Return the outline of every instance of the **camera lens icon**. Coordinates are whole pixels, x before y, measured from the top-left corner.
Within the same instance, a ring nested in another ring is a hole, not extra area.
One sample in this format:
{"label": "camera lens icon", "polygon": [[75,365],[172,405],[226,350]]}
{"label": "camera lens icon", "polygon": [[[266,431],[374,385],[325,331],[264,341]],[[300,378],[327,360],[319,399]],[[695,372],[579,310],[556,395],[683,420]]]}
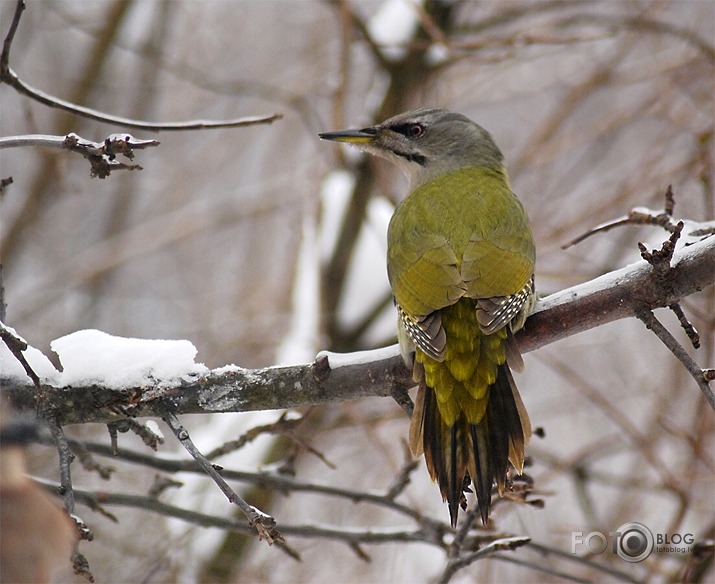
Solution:
{"label": "camera lens icon", "polygon": [[643,561],[652,553],[654,546],[654,538],[652,532],[645,525],[634,522],[629,522],[621,526],[617,531],[620,535],[617,542],[616,549],[618,556],[622,559],[628,562],[635,563]]}

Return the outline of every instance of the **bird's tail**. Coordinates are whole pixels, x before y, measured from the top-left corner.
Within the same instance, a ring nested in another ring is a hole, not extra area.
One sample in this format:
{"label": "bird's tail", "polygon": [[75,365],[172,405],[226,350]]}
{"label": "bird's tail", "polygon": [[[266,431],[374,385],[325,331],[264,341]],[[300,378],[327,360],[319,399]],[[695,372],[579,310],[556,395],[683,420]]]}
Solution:
{"label": "bird's tail", "polygon": [[507,364],[499,366],[496,381],[489,389],[488,401],[485,414],[478,424],[470,424],[462,414],[452,426],[445,424],[437,404],[437,394],[421,378],[410,429],[410,444],[414,455],[424,453],[427,467],[432,479],[438,482],[443,499],[448,502],[452,526],[456,526],[459,508],[466,508],[464,493],[469,488],[470,478],[474,485],[482,522],[486,525],[490,513],[492,484],[496,483],[501,495],[504,490],[508,461],[521,473],[524,462],[524,448],[531,434],[530,421]]}

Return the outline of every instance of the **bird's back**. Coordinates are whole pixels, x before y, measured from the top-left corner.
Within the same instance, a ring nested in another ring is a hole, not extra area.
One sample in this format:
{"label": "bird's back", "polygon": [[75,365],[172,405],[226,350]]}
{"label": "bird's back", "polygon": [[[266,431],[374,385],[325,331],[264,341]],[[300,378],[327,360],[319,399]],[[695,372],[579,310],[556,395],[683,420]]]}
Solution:
{"label": "bird's back", "polygon": [[523,288],[533,274],[535,251],[530,227],[521,203],[513,193],[503,170],[482,167],[456,171],[437,178],[417,188],[399,205],[390,222],[388,233],[387,270],[396,301],[408,314],[417,317],[453,304],[461,297],[484,298],[514,294]]}

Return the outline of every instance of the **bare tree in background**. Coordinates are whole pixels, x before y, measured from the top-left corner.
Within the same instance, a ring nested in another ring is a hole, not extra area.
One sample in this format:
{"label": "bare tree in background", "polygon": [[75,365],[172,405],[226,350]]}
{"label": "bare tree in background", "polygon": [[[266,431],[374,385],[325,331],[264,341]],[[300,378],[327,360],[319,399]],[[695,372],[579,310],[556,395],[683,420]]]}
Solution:
{"label": "bare tree in background", "polygon": [[[3,195],[2,244],[7,322],[47,354],[50,340],[85,327],[133,337],[191,339],[205,364],[255,367],[312,361],[319,350],[356,351],[394,342],[394,318],[384,266],[385,222],[407,187],[388,165],[318,143],[317,132],[371,123],[412,107],[435,104],[464,113],[488,129],[505,152],[514,188],[528,210],[537,242],[537,288],[548,295],[631,264],[640,257],[638,241],[657,251],[671,234],[637,217],[564,250],[563,244],[640,206],[663,210],[667,185],[675,195],[672,219],[713,220],[715,9],[711,2],[340,2],[144,3],[119,0],[109,3],[30,3],[14,40],[11,66],[25,82],[69,102],[133,120],[233,120],[280,110],[285,117],[273,126],[160,134],[160,145],[138,153],[143,172],[112,172],[106,180],[91,179],[86,160],[58,149],[4,149],[1,177],[13,176]],[[469,515],[453,534],[436,488],[404,451],[407,417],[395,403],[381,398],[297,408],[293,411],[180,417],[192,440],[246,501],[276,518],[286,545],[266,546],[196,465],[170,439],[161,447],[139,424],[109,428],[117,440],[115,459],[103,426],[67,425],[64,440],[78,458],[72,468],[77,511],[95,535],[80,546],[99,581],[361,581],[704,581],[711,577],[715,471],[713,413],[689,372],[641,322],[630,318],[560,340],[528,355],[519,384],[533,421],[544,433],[531,443],[528,482],[516,482],[511,500],[498,500],[490,529],[481,530]],[[73,133],[98,145],[111,133],[129,130],[42,106],[6,83],[0,86],[2,136]],[[647,525],[655,534],[693,534],[698,553],[656,552],[639,564],[571,547],[573,532],[606,534],[633,520]],[[683,299],[680,306],[699,333],[700,350],[694,351],[674,312],[660,311],[642,316],[649,328],[664,327],[702,367],[715,352],[715,292],[713,286]],[[31,472],[57,482],[57,449],[32,446]],[[15,3],[0,4],[3,34],[12,19]],[[158,456],[146,449],[141,438],[159,447]],[[131,129],[136,141],[156,138]],[[158,521],[156,512],[182,521]],[[405,383],[398,371],[389,383]]]}

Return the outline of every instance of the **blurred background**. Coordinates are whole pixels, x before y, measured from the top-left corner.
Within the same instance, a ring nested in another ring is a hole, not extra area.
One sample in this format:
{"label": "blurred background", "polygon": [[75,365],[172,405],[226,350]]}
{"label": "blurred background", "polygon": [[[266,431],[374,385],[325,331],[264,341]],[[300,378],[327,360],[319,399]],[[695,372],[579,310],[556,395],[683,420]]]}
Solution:
{"label": "blurred background", "polygon": [[[93,327],[119,336],[192,340],[207,367],[235,364],[250,368],[311,361],[319,350],[355,351],[394,343],[394,316],[385,269],[386,222],[408,186],[393,166],[318,139],[318,132],[366,126],[414,107],[439,106],[464,113],[489,130],[505,154],[514,189],[529,212],[537,245],[537,289],[547,295],[638,260],[637,241],[658,248],[667,235],[656,228],[628,226],[593,237],[565,251],[561,246],[590,228],[639,206],[662,209],[666,186],[673,185],[676,217],[704,221],[715,217],[713,135],[715,115],[715,4],[711,1],[345,1],[31,1],[21,20],[10,63],[23,81],[55,96],[112,114],[157,122],[284,114],[274,125],[192,132],[129,132],[139,139],[158,138],[162,146],[137,153],[143,170],[90,179],[87,161],[60,150],[3,149],[0,174],[14,179],[2,198],[0,235],[8,324],[49,356],[51,340],[80,329]],[[535,426],[545,429],[529,449],[535,492],[545,508],[506,502],[495,507],[494,528],[571,555],[571,532],[613,531],[628,521],[639,521],[656,533],[692,533],[698,540],[715,536],[715,431],[712,413],[684,368],[641,322],[631,319],[582,333],[525,356],[526,371],[515,378]],[[443,550],[421,543],[394,542],[360,547],[368,562],[346,544],[324,538],[290,537],[303,562],[244,535],[196,527],[137,510],[114,508],[119,524],[78,505],[78,512],[95,532],[95,541],[81,545],[97,581],[114,582],[409,582],[437,580],[447,561]],[[250,472],[289,457],[298,479],[371,492],[387,490],[404,464],[408,419],[394,402],[378,398],[307,410],[292,439],[263,436],[219,463]],[[245,497],[284,524],[318,524],[343,529],[389,530],[410,525],[406,518],[382,509],[314,495],[284,494],[237,485]],[[458,572],[452,581],[556,581],[622,579],[565,558],[525,548],[505,555],[527,565],[492,557]],[[76,133],[97,142],[122,129],[49,109],[1,85],[1,135]],[[646,582],[713,578],[712,558],[698,565],[688,554],[658,553],[635,565],[607,552],[589,559]],[[184,418],[197,444],[207,450],[281,414],[268,412]],[[109,483],[74,464],[74,486],[142,494],[152,482],[154,472],[109,460],[117,470]],[[682,305],[701,335],[702,348],[691,352],[700,365],[713,367],[715,296],[712,288],[686,299]],[[232,511],[209,479],[182,476],[185,486],[165,495],[167,502],[221,515]],[[399,500],[443,522],[449,515],[422,462]],[[31,448],[33,472],[56,480],[56,453],[40,446]],[[109,441],[102,427],[67,428],[71,437]],[[1,35],[8,31],[16,2],[0,2]],[[685,346],[688,342],[671,313],[655,313]],[[159,454],[186,457],[169,439]],[[144,449],[136,436],[121,436],[120,445]]]}

